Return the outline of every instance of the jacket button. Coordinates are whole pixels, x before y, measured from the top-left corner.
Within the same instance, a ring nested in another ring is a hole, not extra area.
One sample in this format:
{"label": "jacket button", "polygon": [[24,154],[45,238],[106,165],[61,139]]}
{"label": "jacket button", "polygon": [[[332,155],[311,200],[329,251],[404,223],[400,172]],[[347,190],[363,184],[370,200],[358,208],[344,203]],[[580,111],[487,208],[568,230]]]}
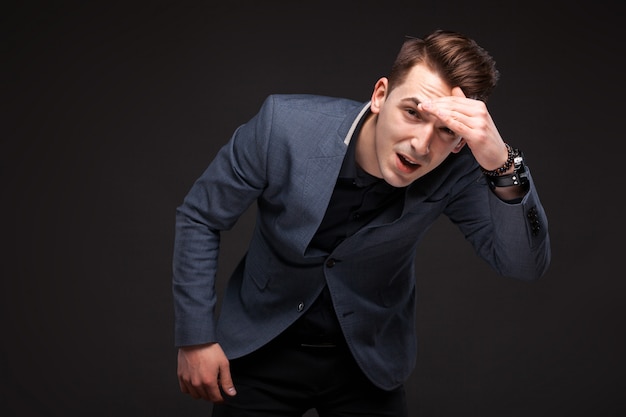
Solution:
{"label": "jacket button", "polygon": [[304,302],[300,302],[297,307],[298,312],[304,311],[303,310],[305,305]]}
{"label": "jacket button", "polygon": [[538,212],[537,211],[536,207],[533,207],[528,210],[527,216],[531,225],[532,234],[535,235],[539,234],[538,233],[541,228],[541,224]]}
{"label": "jacket button", "polygon": [[336,263],[335,259],[331,258],[326,261],[326,265],[329,269],[330,268],[334,267]]}

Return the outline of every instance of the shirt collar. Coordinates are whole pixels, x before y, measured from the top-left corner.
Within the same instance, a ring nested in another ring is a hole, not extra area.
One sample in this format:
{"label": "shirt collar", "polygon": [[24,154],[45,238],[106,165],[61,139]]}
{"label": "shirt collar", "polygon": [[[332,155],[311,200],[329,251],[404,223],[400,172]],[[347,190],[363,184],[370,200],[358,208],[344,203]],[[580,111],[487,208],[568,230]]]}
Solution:
{"label": "shirt collar", "polygon": [[347,180],[353,180],[358,187],[363,187],[385,181],[366,172],[356,163],[355,154],[356,145],[360,131],[366,118],[370,113],[369,109],[364,112],[361,118],[358,122],[350,140],[346,154],[339,174],[339,178]]}

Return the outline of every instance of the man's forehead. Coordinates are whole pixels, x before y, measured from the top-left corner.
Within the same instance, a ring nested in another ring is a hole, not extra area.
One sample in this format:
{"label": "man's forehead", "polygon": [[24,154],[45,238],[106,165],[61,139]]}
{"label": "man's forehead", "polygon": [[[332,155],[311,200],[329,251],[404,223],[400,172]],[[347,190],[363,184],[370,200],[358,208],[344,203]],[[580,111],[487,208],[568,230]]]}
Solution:
{"label": "man's forehead", "polygon": [[402,100],[408,99],[411,100],[425,101],[431,99],[451,95],[452,89],[443,78],[423,64],[418,64],[412,68],[403,81],[394,89]]}

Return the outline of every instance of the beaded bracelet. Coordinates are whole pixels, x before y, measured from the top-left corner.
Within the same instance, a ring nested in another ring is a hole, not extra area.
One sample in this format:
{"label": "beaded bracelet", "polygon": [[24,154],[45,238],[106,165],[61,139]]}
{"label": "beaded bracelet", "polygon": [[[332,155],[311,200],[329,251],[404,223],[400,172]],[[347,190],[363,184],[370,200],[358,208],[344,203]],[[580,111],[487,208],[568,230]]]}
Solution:
{"label": "beaded bracelet", "polygon": [[494,170],[487,170],[481,167],[483,174],[490,176],[498,176],[507,171],[511,166],[514,160],[514,153],[513,149],[509,144],[505,143],[507,150],[508,154],[507,159],[504,165]]}

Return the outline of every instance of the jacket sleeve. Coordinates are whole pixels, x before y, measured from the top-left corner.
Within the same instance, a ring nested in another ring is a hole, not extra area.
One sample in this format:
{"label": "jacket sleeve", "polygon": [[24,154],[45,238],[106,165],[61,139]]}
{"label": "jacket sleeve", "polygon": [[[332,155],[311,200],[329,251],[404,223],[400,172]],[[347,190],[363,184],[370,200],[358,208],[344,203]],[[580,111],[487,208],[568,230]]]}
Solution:
{"label": "jacket sleeve", "polygon": [[220,232],[231,229],[239,218],[262,192],[266,184],[266,168],[268,141],[273,102],[268,99],[261,108],[260,112],[248,122],[237,129],[228,143],[221,148],[212,162],[192,186],[182,203],[176,210],[172,286],[174,306],[175,346],[193,345],[215,341],[215,310],[217,299],[215,284],[220,244]]}
{"label": "jacket sleeve", "polygon": [[511,203],[500,200],[489,188],[483,175],[477,170],[473,181],[464,186],[452,199],[446,210],[446,214],[459,228],[479,256],[492,266],[496,272],[503,276],[524,280],[538,279],[546,273],[551,261],[551,251],[547,217],[538,195],[535,185],[528,169],[530,186],[528,192],[520,202]]}

